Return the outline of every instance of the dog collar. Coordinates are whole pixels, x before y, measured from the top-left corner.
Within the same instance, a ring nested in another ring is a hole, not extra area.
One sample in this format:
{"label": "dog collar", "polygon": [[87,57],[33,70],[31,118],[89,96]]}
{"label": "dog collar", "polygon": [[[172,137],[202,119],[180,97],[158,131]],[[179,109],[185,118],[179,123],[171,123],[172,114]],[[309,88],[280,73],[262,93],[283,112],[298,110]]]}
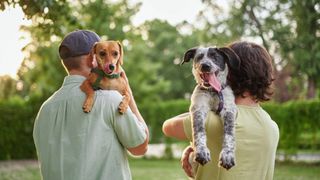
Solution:
{"label": "dog collar", "polygon": [[217,114],[220,114],[221,110],[222,111],[224,103],[222,102],[224,102],[224,98],[222,93],[221,90],[218,94],[219,100],[218,109],[216,111]]}
{"label": "dog collar", "polygon": [[120,73],[112,74],[107,74],[102,70],[98,68],[94,68],[90,71],[97,74],[102,77],[106,77],[110,79],[120,78],[118,77],[120,77]]}
{"label": "dog collar", "polygon": [[100,83],[102,79],[103,78],[105,77],[109,79],[115,79],[120,77],[120,73],[112,74],[107,74],[102,70],[98,68],[94,68],[90,71],[93,73],[97,74],[98,76],[96,80],[93,85],[92,84],[94,90],[96,90],[100,89]]}

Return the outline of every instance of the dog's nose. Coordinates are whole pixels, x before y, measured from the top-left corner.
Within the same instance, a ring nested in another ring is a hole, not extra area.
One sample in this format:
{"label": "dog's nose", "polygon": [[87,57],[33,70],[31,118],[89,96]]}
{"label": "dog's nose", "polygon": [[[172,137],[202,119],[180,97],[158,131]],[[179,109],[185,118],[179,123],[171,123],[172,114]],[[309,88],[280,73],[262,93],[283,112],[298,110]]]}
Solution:
{"label": "dog's nose", "polygon": [[203,64],[201,64],[201,71],[206,72],[210,71],[210,65],[205,63]]}
{"label": "dog's nose", "polygon": [[110,64],[109,67],[109,68],[112,72],[115,68],[115,65],[114,64]]}

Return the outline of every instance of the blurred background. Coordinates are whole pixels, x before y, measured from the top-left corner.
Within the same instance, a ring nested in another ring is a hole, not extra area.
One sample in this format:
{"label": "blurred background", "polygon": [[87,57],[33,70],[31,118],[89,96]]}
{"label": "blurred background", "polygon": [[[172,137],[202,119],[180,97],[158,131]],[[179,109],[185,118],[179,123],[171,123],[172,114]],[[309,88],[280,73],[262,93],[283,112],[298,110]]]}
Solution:
{"label": "blurred background", "polygon": [[[124,66],[140,110],[150,128],[151,140],[155,150],[141,159],[132,159],[134,179],[143,179],[144,175],[141,169],[154,166],[144,163],[155,163],[161,173],[173,174],[171,179],[186,179],[177,160],[169,160],[179,157],[182,148],[188,144],[165,138],[161,131],[162,122],[172,116],[188,111],[189,99],[195,84],[191,71],[191,64],[179,65],[185,51],[190,48],[201,45],[224,46],[234,41],[241,40],[252,41],[264,46],[272,56],[275,80],[273,101],[262,105],[277,123],[280,129],[280,140],[278,148],[278,161],[275,179],[315,179],[320,177],[320,101],[320,0],[165,0],[160,1],[152,0],[32,0],[28,1],[8,0],[0,0],[0,40],[0,105],[0,179],[39,179],[39,171],[37,167],[36,155],[32,137],[33,122],[40,106],[62,83],[66,73],[61,64],[58,54],[58,45],[67,33],[76,29],[88,29],[94,31],[106,40],[118,40],[124,45]],[[143,159],[162,159],[160,164],[158,160],[148,161]],[[158,175],[145,179],[157,179]]]}

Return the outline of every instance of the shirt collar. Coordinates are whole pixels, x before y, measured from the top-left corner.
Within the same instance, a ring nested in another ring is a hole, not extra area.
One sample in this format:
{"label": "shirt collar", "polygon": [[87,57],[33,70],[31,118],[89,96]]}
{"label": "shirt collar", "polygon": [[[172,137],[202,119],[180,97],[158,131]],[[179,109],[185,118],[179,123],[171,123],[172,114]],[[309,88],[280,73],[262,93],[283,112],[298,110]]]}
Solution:
{"label": "shirt collar", "polygon": [[86,77],[79,75],[68,75],[70,76],[66,76],[64,79],[63,86],[64,86],[75,83],[79,83],[79,84],[83,82],[86,78]]}

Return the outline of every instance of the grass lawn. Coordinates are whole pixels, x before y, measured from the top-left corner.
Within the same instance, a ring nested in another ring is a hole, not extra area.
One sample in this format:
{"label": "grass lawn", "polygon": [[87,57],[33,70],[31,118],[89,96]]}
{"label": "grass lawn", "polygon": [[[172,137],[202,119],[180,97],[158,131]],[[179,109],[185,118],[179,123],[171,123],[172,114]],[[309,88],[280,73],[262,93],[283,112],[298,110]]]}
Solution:
{"label": "grass lawn", "polygon": [[[186,180],[187,178],[183,173],[183,172],[180,168],[180,163],[176,160],[172,161],[166,160],[152,160],[134,159],[130,161],[130,166],[132,171],[133,179],[136,180]],[[15,161],[13,162],[0,162],[0,180],[40,180],[40,175],[38,167],[36,161]],[[277,163],[276,166],[274,180],[318,180],[320,176],[320,164],[315,165],[286,163]]]}

